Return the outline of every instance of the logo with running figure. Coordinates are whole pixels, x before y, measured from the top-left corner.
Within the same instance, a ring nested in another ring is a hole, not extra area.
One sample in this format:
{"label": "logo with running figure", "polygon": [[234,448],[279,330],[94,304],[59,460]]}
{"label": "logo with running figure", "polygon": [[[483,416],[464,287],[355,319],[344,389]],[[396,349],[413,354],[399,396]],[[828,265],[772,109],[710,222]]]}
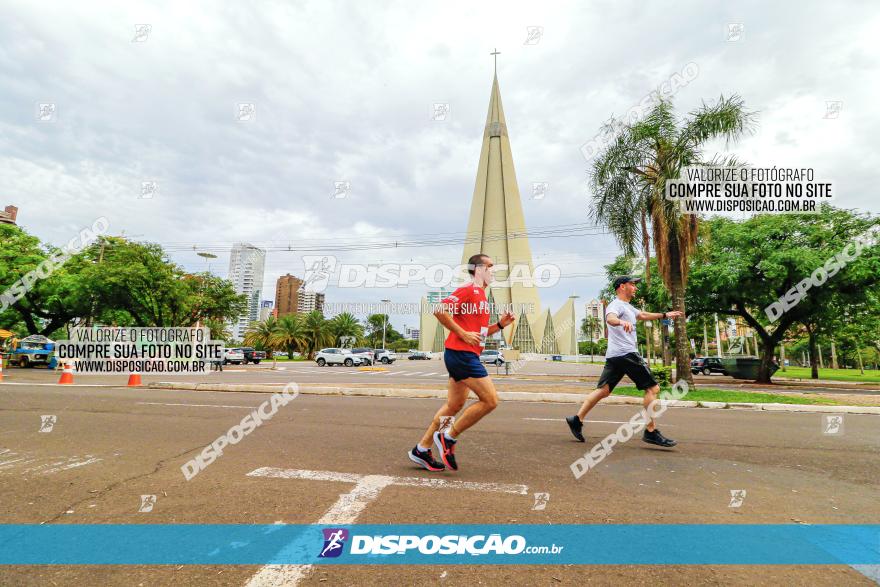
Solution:
{"label": "logo with running figure", "polygon": [[443,432],[447,430],[451,430],[453,424],[455,420],[455,416],[440,416],[440,421],[438,431]]}
{"label": "logo with running figure", "polygon": [[342,554],[345,542],[349,535],[349,531],[345,529],[336,528],[322,529],[324,537],[323,548],[318,558],[333,558],[338,557]]}
{"label": "logo with running figure", "polygon": [[337,260],[335,256],[304,255],[302,258],[305,269],[303,287],[315,292],[324,292],[329,284],[330,278],[333,274],[336,266]]}

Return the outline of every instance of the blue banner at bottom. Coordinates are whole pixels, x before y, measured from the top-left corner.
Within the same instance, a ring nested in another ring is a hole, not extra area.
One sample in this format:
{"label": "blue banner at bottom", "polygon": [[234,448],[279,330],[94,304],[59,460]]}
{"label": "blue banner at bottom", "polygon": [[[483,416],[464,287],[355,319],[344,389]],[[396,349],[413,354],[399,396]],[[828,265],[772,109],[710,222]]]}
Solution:
{"label": "blue banner at bottom", "polygon": [[660,565],[664,564],[771,565],[880,564],[880,525],[407,525],[110,525],[0,525],[0,564],[106,565],[385,564],[411,565],[442,564],[495,565],[499,564]]}

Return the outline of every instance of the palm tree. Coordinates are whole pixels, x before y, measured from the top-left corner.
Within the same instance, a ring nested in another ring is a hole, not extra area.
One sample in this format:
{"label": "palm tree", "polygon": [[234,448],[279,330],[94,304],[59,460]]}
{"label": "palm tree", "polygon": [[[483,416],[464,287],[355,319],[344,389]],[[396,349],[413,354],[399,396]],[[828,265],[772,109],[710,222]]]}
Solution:
{"label": "palm tree", "polygon": [[225,341],[231,338],[231,333],[227,328],[228,325],[222,320],[214,318],[207,318],[204,323],[205,327],[208,327],[210,332],[210,336],[212,340],[221,340]]}
{"label": "palm tree", "polygon": [[589,337],[590,346],[591,364],[594,359],[594,349],[593,344],[594,336],[597,332],[599,327],[599,320],[597,317],[588,315],[582,320],[581,329],[582,334]]}
{"label": "palm tree", "polygon": [[277,320],[273,334],[273,338],[274,344],[277,348],[285,350],[288,354],[288,358],[293,359],[293,351],[305,349],[307,345],[307,338],[303,326],[302,316],[297,314],[291,314],[283,316]]}
{"label": "palm tree", "polygon": [[244,340],[244,344],[265,351],[270,354],[273,362],[273,369],[275,369],[277,361],[273,351],[277,348],[275,336],[277,327],[277,319],[271,316],[264,321],[251,322],[245,333]]}
{"label": "palm tree", "polygon": [[[696,214],[682,214],[678,203],[664,198],[665,181],[679,178],[681,167],[705,165],[739,165],[734,156],[704,160],[702,150],[704,142],[721,137],[734,142],[754,129],[755,113],[745,111],[743,101],[737,94],[725,99],[723,94],[715,105],[704,104],[678,126],[670,100],[662,99],[643,120],[630,124],[621,124],[612,120],[608,125],[612,128],[619,128],[613,141],[593,163],[591,182],[593,191],[592,214],[595,220],[608,228],[628,256],[634,256],[636,244],[641,243],[645,259],[650,259],[650,242],[652,238],[661,277],[671,295],[673,309],[684,312],[684,298],[687,282],[689,256],[695,247],[700,222]],[[675,319],[677,376],[693,383],[690,370],[681,367],[689,364],[685,317]]]}
{"label": "palm tree", "polygon": [[364,334],[363,327],[353,315],[347,312],[344,312],[333,317],[329,322],[329,328],[334,338],[334,344],[341,344],[340,340],[342,336],[353,337],[358,341],[362,339]]}
{"label": "palm tree", "polygon": [[319,310],[314,310],[305,315],[303,326],[303,330],[306,340],[306,348],[309,359],[313,358],[315,351],[325,346],[332,344],[334,336],[327,321]]}

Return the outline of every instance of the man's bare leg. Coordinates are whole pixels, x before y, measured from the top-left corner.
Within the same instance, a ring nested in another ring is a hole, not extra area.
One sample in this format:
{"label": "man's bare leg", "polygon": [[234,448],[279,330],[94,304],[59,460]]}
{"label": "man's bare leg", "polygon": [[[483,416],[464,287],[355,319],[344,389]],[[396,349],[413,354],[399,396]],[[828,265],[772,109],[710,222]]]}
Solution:
{"label": "man's bare leg", "polygon": [[462,381],[465,385],[477,395],[478,401],[471,404],[453,425],[449,435],[453,438],[455,438],[467,429],[471,427],[497,407],[498,401],[497,392],[491,378],[487,376],[479,378],[468,378]]}
{"label": "man's bare leg", "polygon": [[[454,447],[460,434],[471,427],[486,415],[495,409],[498,403],[497,392],[489,376],[477,378],[468,378],[461,381],[465,387],[465,391],[462,395],[457,394],[453,397],[450,393],[450,399],[461,400],[462,404],[466,398],[468,389],[472,391],[477,395],[478,401],[471,403],[465,410],[457,421],[453,422],[449,428],[443,432],[433,432],[434,445],[438,450],[438,454],[444,466],[451,470],[459,470],[454,453]],[[452,408],[460,409],[461,404],[453,402],[448,411],[451,413]],[[437,416],[447,415],[445,410],[441,410]],[[439,422],[439,416],[436,423],[432,423],[432,430]]]}
{"label": "man's bare leg", "polygon": [[[659,390],[659,386],[656,385],[649,388],[645,389],[644,394],[643,405],[647,414],[650,416],[651,412],[649,408],[653,401],[657,400],[657,394]],[[649,418],[645,429],[652,433],[655,429],[655,424],[653,418]]]}
{"label": "man's bare leg", "polygon": [[667,448],[675,446],[677,442],[662,435],[660,431],[655,426],[654,419],[650,417],[652,413],[650,409],[651,403],[657,400],[659,389],[659,385],[655,385],[644,390],[645,395],[643,401],[644,408],[648,415],[648,420],[643,435],[643,441],[652,444]]}
{"label": "man's bare leg", "polygon": [[587,415],[598,402],[611,394],[611,388],[607,383],[601,387],[596,389],[587,395],[576,415],[567,417],[565,419],[573,436],[580,442],[586,442],[582,432],[583,426],[583,422]]}
{"label": "man's bare leg", "polygon": [[469,390],[465,382],[466,380],[456,382],[451,376],[448,380],[448,390],[447,401],[437,412],[434,417],[425,434],[419,442],[419,446],[424,447],[430,447],[433,442],[433,433],[439,429],[441,417],[448,416],[455,416],[462,408],[467,399]]}
{"label": "man's bare leg", "polygon": [[579,419],[583,421],[590,410],[602,399],[609,396],[611,392],[607,384],[597,389],[588,394],[577,414]]}

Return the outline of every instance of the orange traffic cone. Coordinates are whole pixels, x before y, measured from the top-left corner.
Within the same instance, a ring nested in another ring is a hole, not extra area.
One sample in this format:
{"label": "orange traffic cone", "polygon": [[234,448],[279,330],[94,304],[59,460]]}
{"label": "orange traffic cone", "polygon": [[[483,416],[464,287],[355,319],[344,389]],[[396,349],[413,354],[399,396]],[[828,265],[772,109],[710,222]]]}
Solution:
{"label": "orange traffic cone", "polygon": [[137,387],[142,386],[141,375],[136,373],[131,373],[128,382],[128,387]]}
{"label": "orange traffic cone", "polygon": [[61,384],[73,384],[73,369],[71,363],[67,362],[68,363],[64,363],[64,368],[58,383]]}

